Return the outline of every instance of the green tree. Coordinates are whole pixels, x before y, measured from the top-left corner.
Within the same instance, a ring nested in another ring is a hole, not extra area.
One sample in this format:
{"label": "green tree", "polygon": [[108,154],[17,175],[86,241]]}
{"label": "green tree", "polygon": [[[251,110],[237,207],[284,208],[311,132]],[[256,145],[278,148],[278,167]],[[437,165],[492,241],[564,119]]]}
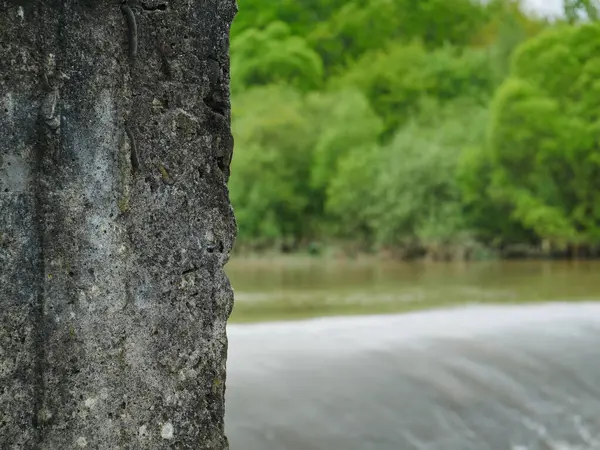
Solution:
{"label": "green tree", "polygon": [[238,35],[232,42],[231,46],[232,88],[235,92],[242,91],[251,86],[265,85],[275,83],[284,83],[292,85],[301,90],[307,90],[317,88],[323,83],[323,66],[319,55],[310,48],[303,37],[293,35],[290,26],[282,22],[273,22],[263,30],[251,28]]}
{"label": "green tree", "polygon": [[490,52],[490,63],[497,84],[501,83],[508,75],[510,71],[510,62],[514,51],[521,43],[538,34],[550,25],[547,20],[528,15],[524,12],[521,0],[493,0],[488,5],[488,11],[489,21],[472,37],[472,44],[482,48],[488,48]]}
{"label": "green tree", "polygon": [[348,0],[280,0],[276,1],[266,0],[239,0],[239,12],[234,21],[232,28],[234,36],[250,28],[262,29],[274,22],[280,21],[289,24],[294,34],[305,35],[318,24],[328,19],[334,11],[346,4]]}
{"label": "green tree", "polygon": [[469,0],[423,0],[419,1],[407,0],[395,0],[401,4],[400,12],[404,18],[403,25],[406,31],[406,36],[410,39],[419,38],[430,48],[438,47],[443,45],[450,44],[462,47],[468,45],[474,32],[480,28],[487,20],[487,16],[485,2]]}
{"label": "green tree", "polygon": [[338,72],[366,52],[385,48],[390,42],[395,41],[406,44],[416,40],[422,42],[426,48],[432,49],[446,45],[466,46],[472,37],[473,32],[485,24],[488,19],[486,9],[483,3],[470,0],[356,0],[347,2],[333,13],[329,19],[323,21],[308,34],[308,40],[312,47],[317,50],[322,57],[328,72],[333,73]]}
{"label": "green tree", "polygon": [[335,68],[342,70],[355,59],[367,51],[384,47],[390,39],[396,37],[402,33],[401,18],[397,2],[385,0],[373,0],[369,2],[348,2],[336,11],[328,21],[324,21],[308,35],[308,42],[321,56],[329,72],[334,72]]}
{"label": "green tree", "polygon": [[358,148],[348,154],[340,161],[337,176],[328,187],[327,209],[343,225],[339,230],[346,235],[354,235],[364,240],[386,246],[401,246],[416,242],[422,245],[447,243],[458,235],[467,231],[468,225],[463,218],[461,194],[457,179],[457,163],[465,147],[484,143],[487,118],[486,108],[464,101],[450,104],[443,108],[433,100],[423,106],[425,114],[413,119],[395,135],[390,144],[380,147],[374,146]]}
{"label": "green tree", "polygon": [[490,195],[490,187],[492,183],[493,171],[492,155],[489,147],[483,142],[479,145],[466,146],[461,153],[457,166],[457,182],[459,187],[462,206],[462,212],[467,227],[478,241],[490,247],[499,247],[505,244],[533,244],[537,241],[535,234],[525,229],[522,224],[511,216],[512,210],[510,203],[497,199],[492,199]]}
{"label": "green tree", "polygon": [[381,121],[373,112],[364,96],[355,89],[329,93],[314,93],[304,96],[288,86],[268,86],[251,90],[238,97],[233,107],[233,128],[236,135],[236,155],[232,167],[236,174],[230,181],[231,196],[240,224],[239,238],[241,242],[262,241],[273,242],[284,239],[299,242],[312,236],[318,230],[321,234],[327,231],[325,212],[326,193],[330,184],[337,176],[339,161],[356,149],[375,143],[382,128]]}
{"label": "green tree", "polygon": [[373,244],[376,232],[375,217],[373,207],[377,204],[378,198],[373,189],[380,174],[382,148],[376,144],[356,147],[339,159],[337,166],[336,176],[331,179],[326,188],[326,202],[325,209],[329,217],[334,219],[330,229],[336,237],[358,240],[360,243]]}
{"label": "green tree", "polygon": [[384,132],[389,136],[412,116],[419,114],[423,100],[427,98],[437,98],[442,105],[461,97],[469,97],[485,103],[493,91],[493,80],[487,52],[475,49],[462,51],[454,47],[446,46],[430,52],[423,45],[416,43],[407,45],[395,43],[385,49],[366,54],[343,76],[331,81],[332,86],[344,85],[357,86],[367,95],[373,108],[384,121]]}
{"label": "green tree", "polygon": [[366,97],[358,89],[345,89],[328,93],[316,93],[309,96],[306,101],[307,112],[311,117],[316,137],[310,182],[314,189],[325,192],[328,184],[336,175],[338,161],[354,148],[368,146],[376,143],[383,128],[382,121],[372,110]]}
{"label": "green tree", "polygon": [[513,217],[540,237],[561,246],[598,243],[600,238],[600,149],[598,143],[600,123],[600,25],[595,23],[578,26],[561,26],[548,30],[519,47],[514,59],[510,78],[499,89],[492,106],[493,112],[490,133],[490,144],[494,169],[492,194],[495,199],[511,204]]}
{"label": "green tree", "polygon": [[425,121],[413,120],[396,134],[392,142],[383,149],[379,176],[374,187],[378,200],[375,208],[377,238],[380,243],[391,245],[417,240],[424,244],[440,244],[448,242],[466,230],[467,225],[463,217],[460,191],[457,181],[457,165],[464,148],[484,142],[487,113],[484,107],[461,101],[449,105],[442,109],[434,103],[428,105],[429,110]]}
{"label": "green tree", "polygon": [[239,223],[239,238],[241,242],[255,242],[272,243],[285,239],[292,239],[305,235],[310,225],[305,213],[310,203],[311,196],[306,181],[309,176],[315,138],[307,118],[303,113],[303,97],[292,88],[283,86],[267,86],[248,91],[237,98],[232,111],[233,131],[236,137],[236,155],[232,163],[232,170],[237,175],[230,180],[230,193]]}

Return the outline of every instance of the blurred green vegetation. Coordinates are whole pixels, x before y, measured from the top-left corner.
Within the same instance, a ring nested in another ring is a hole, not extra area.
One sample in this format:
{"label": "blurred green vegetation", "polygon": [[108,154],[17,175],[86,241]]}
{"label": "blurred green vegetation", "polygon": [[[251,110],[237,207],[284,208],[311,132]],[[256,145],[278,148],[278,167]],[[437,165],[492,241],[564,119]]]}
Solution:
{"label": "blurred green vegetation", "polygon": [[239,0],[239,10],[231,31],[232,121],[236,144],[229,190],[239,223],[238,250],[318,250],[324,246],[365,251],[384,251],[403,257],[430,255],[436,258],[483,258],[495,255],[524,256],[535,254],[580,256],[600,253],[600,29],[593,1],[565,0],[565,19],[552,21],[530,14],[517,0]]}

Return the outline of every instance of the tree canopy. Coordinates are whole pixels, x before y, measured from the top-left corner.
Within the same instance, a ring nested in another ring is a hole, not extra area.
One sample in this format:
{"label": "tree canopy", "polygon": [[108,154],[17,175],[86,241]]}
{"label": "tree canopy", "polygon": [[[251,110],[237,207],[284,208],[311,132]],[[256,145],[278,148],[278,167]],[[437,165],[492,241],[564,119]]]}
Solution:
{"label": "tree canopy", "polygon": [[272,246],[285,242],[297,247],[310,242],[351,242],[367,249],[418,247],[423,249],[468,242],[494,251],[516,243],[533,247],[549,244],[554,248],[599,247],[600,225],[598,128],[600,124],[600,26],[596,21],[596,3],[588,1],[566,0],[564,20],[550,21],[528,12],[518,0],[477,1],[473,0],[307,0],[243,0],[231,34],[233,129],[237,140],[230,191],[239,221],[241,246]]}

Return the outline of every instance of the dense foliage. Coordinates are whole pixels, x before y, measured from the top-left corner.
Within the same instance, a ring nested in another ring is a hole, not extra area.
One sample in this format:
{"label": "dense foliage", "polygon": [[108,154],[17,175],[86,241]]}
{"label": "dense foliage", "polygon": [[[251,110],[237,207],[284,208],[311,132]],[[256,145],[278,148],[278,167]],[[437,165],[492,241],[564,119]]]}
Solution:
{"label": "dense foliage", "polygon": [[565,20],[551,22],[526,12],[518,0],[278,0],[239,0],[239,11],[232,30],[232,118],[236,144],[229,190],[239,221],[239,247],[261,248],[282,245],[293,248],[313,242],[348,243],[368,250],[387,249],[396,252],[436,252],[445,247],[477,249],[544,248],[559,252],[596,248],[600,242],[600,34],[593,0],[565,0]]}

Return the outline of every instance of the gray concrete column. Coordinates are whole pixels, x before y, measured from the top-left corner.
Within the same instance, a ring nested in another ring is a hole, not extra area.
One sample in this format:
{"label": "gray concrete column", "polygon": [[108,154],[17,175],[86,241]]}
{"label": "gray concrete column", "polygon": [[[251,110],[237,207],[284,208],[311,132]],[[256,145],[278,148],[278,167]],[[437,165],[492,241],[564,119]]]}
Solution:
{"label": "gray concrete column", "polygon": [[223,269],[235,238],[236,227],[226,188],[233,145],[230,129],[228,31],[236,10],[235,0],[146,1],[70,0],[19,1],[0,1],[0,449],[227,449],[223,423],[227,343],[225,326],[232,307],[233,293]]}

